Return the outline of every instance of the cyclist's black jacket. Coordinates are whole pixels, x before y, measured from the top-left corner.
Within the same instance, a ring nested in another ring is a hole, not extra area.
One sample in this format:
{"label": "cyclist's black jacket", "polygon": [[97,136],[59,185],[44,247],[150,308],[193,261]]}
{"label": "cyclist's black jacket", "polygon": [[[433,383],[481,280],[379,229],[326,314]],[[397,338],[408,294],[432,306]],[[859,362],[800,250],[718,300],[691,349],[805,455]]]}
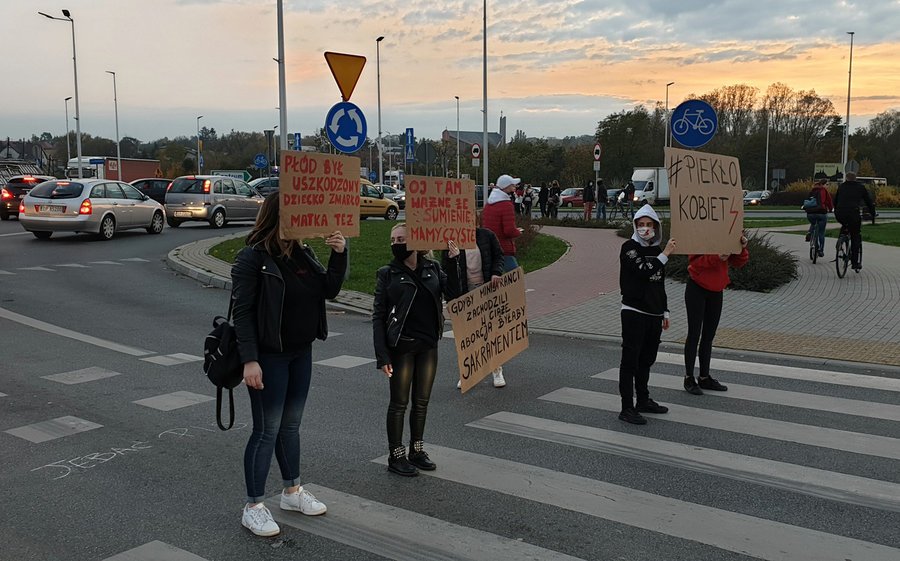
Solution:
{"label": "cyclist's black jacket", "polygon": [[837,192],[834,198],[835,213],[850,211],[857,212],[861,202],[867,206],[872,216],[875,216],[875,208],[867,189],[860,182],[853,180],[842,182],[838,187]]}

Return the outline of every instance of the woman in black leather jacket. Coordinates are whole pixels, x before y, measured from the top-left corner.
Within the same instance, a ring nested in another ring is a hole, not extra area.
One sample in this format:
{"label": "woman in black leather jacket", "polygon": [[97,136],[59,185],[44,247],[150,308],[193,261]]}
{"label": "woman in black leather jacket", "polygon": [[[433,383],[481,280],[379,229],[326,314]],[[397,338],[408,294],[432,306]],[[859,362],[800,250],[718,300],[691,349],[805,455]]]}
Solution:
{"label": "woman in black leather jacket", "polygon": [[310,385],[312,366],[311,344],[313,340],[327,338],[325,302],[339,293],[347,266],[346,242],[340,232],[334,232],[324,241],[332,249],[327,270],[319,263],[311,249],[292,240],[282,240],[279,235],[279,194],[274,192],[263,203],[254,228],[247,238],[247,246],[238,255],[232,270],[233,316],[245,382],[249,391],[253,421],[253,430],[245,449],[244,468],[247,498],[241,523],[256,535],[274,536],[280,531],[264,503],[265,485],[274,452],[285,484],[279,507],[309,515],[323,514],[327,507],[300,486],[299,461],[299,428]]}
{"label": "woman in black leather jacket", "polygon": [[[459,290],[448,285],[447,277],[436,262],[426,257],[424,253],[407,250],[406,245],[407,230],[405,224],[398,224],[391,230],[391,246],[394,257],[390,264],[377,270],[373,315],[373,332],[377,366],[390,380],[390,402],[387,413],[387,430],[390,454],[387,468],[392,472],[406,476],[416,476],[419,469],[431,471],[437,468],[423,449],[423,436],[429,399],[437,369],[437,344],[443,333],[442,294],[448,300],[458,296]],[[410,414],[410,448],[408,457],[402,442],[404,415],[412,391],[413,401]],[[451,243],[451,251],[458,257],[459,251]]]}

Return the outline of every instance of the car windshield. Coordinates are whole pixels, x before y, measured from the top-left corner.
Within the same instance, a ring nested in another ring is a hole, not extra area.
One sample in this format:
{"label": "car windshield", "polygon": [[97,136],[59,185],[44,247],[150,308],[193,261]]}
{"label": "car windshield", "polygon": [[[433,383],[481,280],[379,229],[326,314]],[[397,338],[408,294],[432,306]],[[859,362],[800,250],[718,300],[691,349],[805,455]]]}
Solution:
{"label": "car windshield", "polygon": [[754,191],[748,193],[745,198],[760,198],[762,195],[762,191]]}
{"label": "car windshield", "polygon": [[169,191],[171,193],[203,193],[203,189],[204,179],[194,178],[179,178],[174,181]]}
{"label": "car windshield", "polygon": [[257,188],[257,186],[264,182],[268,180],[268,178],[258,178],[250,181],[249,184],[252,187]]}
{"label": "car windshield", "polygon": [[577,191],[576,190],[575,188],[568,188],[561,192],[562,197],[563,196],[570,196],[575,195]]}
{"label": "car windshield", "polygon": [[30,195],[37,198],[58,199],[65,199],[76,198],[82,195],[84,184],[64,181],[62,182],[50,181],[37,186],[31,190]]}

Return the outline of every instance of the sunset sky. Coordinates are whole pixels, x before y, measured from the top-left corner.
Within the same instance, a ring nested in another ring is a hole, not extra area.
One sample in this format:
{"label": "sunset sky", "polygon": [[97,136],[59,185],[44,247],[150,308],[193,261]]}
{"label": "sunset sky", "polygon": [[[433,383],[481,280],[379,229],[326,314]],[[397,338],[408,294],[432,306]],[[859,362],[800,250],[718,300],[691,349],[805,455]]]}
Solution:
{"label": "sunset sky", "polygon": [[[664,100],[668,81],[671,108],[692,93],[701,94],[720,86],[744,83],[758,87],[762,94],[770,83],[781,81],[796,90],[811,89],[832,100],[839,115],[845,114],[850,30],[854,32],[851,122],[854,129],[882,110],[900,108],[900,0],[853,2],[825,0],[733,0],[714,2],[691,0],[521,0],[488,2],[489,126],[495,132],[501,110],[507,117],[508,137],[518,129],[536,137],[593,134],[597,122],[615,111]],[[66,127],[64,98],[73,94],[70,26],[38,16],[38,10],[59,16],[68,7],[75,21],[82,132],[114,138],[112,78],[104,70],[117,71],[120,133],[145,140],[194,134],[197,115],[205,115],[201,123],[218,131],[267,129],[277,125],[276,0],[0,0],[0,37],[4,37],[3,84],[0,106],[0,136],[18,138],[47,131],[61,135]],[[456,94],[460,97],[460,127],[464,130],[482,130],[482,2],[457,0],[362,0],[347,2],[285,0],[288,131],[309,134],[322,126],[328,108],[341,99],[322,55],[325,50],[363,55],[369,59],[351,100],[362,108],[368,120],[370,138],[377,135],[376,60],[375,37],[385,35],[381,44],[382,130],[396,134],[414,126],[417,137],[437,138],[444,128],[456,129]],[[74,105],[70,105],[70,127],[74,130]]]}

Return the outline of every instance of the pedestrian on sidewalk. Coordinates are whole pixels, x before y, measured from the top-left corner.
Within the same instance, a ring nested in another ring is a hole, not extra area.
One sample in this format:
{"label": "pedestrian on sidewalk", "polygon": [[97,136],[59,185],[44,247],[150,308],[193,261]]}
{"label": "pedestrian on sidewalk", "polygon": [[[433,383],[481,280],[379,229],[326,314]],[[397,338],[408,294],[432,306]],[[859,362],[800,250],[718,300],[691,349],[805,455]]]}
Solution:
{"label": "pedestrian on sidewalk", "polygon": [[600,178],[597,183],[597,205],[596,216],[597,220],[601,220],[606,221],[607,219],[606,211],[607,201],[607,192],[602,178]]}
{"label": "pedestrian on sidewalk", "polygon": [[540,188],[538,196],[538,201],[542,219],[549,217],[548,208],[549,190],[546,182],[542,182]]}
{"label": "pedestrian on sidewalk", "polygon": [[633,220],[634,214],[634,198],[636,190],[635,186],[632,180],[629,179],[623,189],[624,195],[625,215],[631,215]]}
{"label": "pedestrian on sidewalk", "polygon": [[[393,260],[377,271],[372,319],[376,366],[389,378],[390,398],[386,419],[389,449],[388,470],[403,476],[416,476],[419,469],[429,471],[437,468],[424,450],[423,439],[429,400],[437,369],[438,354],[437,344],[443,333],[442,295],[449,301],[459,295],[458,286],[452,286],[438,264],[428,257],[428,252],[407,250],[407,228],[403,222],[392,227],[390,240]],[[410,436],[410,447],[408,455],[403,444],[403,429],[405,412],[410,399],[412,393],[412,405],[409,416]],[[451,258],[457,259],[459,254],[454,245],[451,249]]]}
{"label": "pedestrian on sidewalk", "polygon": [[[689,276],[684,296],[688,323],[688,332],[684,348],[685,370],[684,389],[694,395],[702,395],[704,390],[727,391],[727,386],[720,383],[710,375],[710,366],[712,346],[721,315],[723,300],[723,292],[730,282],[728,271],[729,267],[742,268],[749,260],[747,232],[740,237],[741,252],[737,254],[690,255],[688,268]],[[693,377],[694,365],[698,352],[698,342],[700,367],[699,382]]]}
{"label": "pedestrian on sidewalk", "polygon": [[534,196],[534,192],[533,188],[531,184],[526,184],[523,197],[523,202],[522,215],[530,219],[532,215],[532,209]]}
{"label": "pedestrian on sidewalk", "polygon": [[648,421],[640,413],[664,414],[668,412],[668,408],[657,403],[650,398],[648,384],[651,365],[655,364],[662,331],[669,328],[669,314],[665,289],[665,267],[669,256],[676,248],[675,240],[670,237],[664,250],[659,248],[662,236],[660,219],[650,205],[644,205],[636,214],[633,221],[634,231],[633,237],[623,243],[620,252],[620,287],[622,295],[621,319],[622,327],[622,353],[619,371],[619,390],[622,402],[622,408],[619,419],[632,424],[643,425]]}
{"label": "pedestrian on sidewalk", "polygon": [[561,190],[557,180],[553,180],[549,189],[548,208],[548,216],[553,219],[558,219],[558,210],[561,203]]}
{"label": "pedestrian on sidewalk", "polygon": [[813,235],[817,236],[819,249],[818,254],[819,257],[824,257],[825,235],[828,213],[834,210],[834,205],[830,194],[826,188],[827,179],[820,179],[815,183],[808,196],[817,202],[817,206],[803,209],[807,212],[807,218],[810,224],[810,228],[806,236],[806,241],[809,241]]}
{"label": "pedestrian on sidewalk", "polygon": [[312,249],[293,240],[283,240],[279,233],[279,194],[274,192],[264,200],[253,229],[247,238],[247,246],[238,254],[232,270],[233,300],[233,316],[240,358],[243,363],[243,376],[250,398],[253,427],[244,455],[244,473],[248,500],[243,510],[242,525],[258,536],[275,536],[281,531],[264,503],[267,477],[274,452],[280,470],[284,488],[280,497],[280,508],[310,515],[324,514],[327,506],[300,486],[300,454],[299,429],[310,386],[312,371],[311,343],[316,339],[325,340],[328,333],[325,301],[336,297],[340,291],[347,267],[347,255],[344,237],[337,230],[324,240],[331,249],[327,270],[317,259]]}
{"label": "pedestrian on sidewalk", "polygon": [[[492,231],[479,227],[475,229],[477,250],[460,250],[454,251],[455,244],[452,240],[448,244],[448,249],[442,252],[442,267],[448,278],[448,283],[460,287],[460,295],[475,290],[486,282],[490,282],[495,286],[499,283],[504,272],[503,253],[499,241]],[[503,367],[499,366],[492,374],[494,388],[501,388],[507,386],[503,373]],[[461,389],[461,379],[457,384],[457,389]]]}
{"label": "pedestrian on sidewalk", "polygon": [[588,182],[584,189],[582,198],[584,207],[584,214],[583,219],[588,222],[592,217],[593,208],[597,197],[595,187],[592,181],[588,181]]}
{"label": "pedestrian on sidewalk", "polygon": [[496,188],[491,193],[482,213],[482,226],[495,234],[498,239],[504,255],[504,271],[508,272],[518,267],[515,244],[514,239],[522,235],[522,229],[517,227],[515,222],[516,214],[509,197],[521,180],[505,174],[498,178]]}

